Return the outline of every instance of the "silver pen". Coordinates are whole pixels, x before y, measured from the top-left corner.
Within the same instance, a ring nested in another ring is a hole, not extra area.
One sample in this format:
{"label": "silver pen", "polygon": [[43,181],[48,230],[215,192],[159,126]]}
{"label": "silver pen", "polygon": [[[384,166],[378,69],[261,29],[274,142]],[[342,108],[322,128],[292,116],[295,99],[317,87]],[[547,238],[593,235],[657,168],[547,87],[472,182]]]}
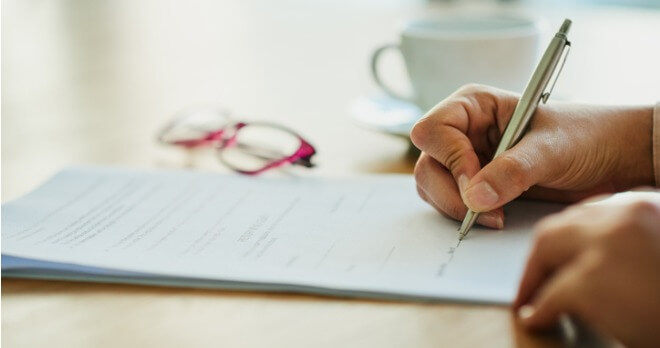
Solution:
{"label": "silver pen", "polygon": [[[495,158],[516,144],[522,136],[535,112],[539,102],[547,102],[565,62],[570,46],[567,36],[571,23],[570,19],[565,19],[559,30],[551,41],[534,72],[517,104],[493,157]],[[478,218],[479,213],[468,210],[468,211],[459,230],[459,240],[463,240]],[[554,73],[555,78],[549,90],[545,91]],[[560,62],[561,59],[561,65],[558,70],[556,69]]]}

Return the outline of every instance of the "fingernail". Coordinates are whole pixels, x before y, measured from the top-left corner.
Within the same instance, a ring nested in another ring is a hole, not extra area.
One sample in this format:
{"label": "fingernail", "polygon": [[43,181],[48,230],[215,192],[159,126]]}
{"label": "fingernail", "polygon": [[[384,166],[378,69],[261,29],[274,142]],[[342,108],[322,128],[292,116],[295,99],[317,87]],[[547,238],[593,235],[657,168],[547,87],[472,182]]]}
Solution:
{"label": "fingernail", "polygon": [[504,227],[503,221],[502,217],[494,213],[486,213],[484,214],[480,214],[477,220],[478,223],[482,225],[494,228],[501,229]]}
{"label": "fingernail", "polygon": [[496,192],[487,182],[483,181],[468,189],[465,194],[466,202],[467,206],[475,211],[487,211],[493,208],[500,198]]}
{"label": "fingernail", "polygon": [[469,180],[465,174],[461,174],[458,178],[458,182],[461,195],[465,194],[469,181]]}
{"label": "fingernail", "polygon": [[518,310],[518,317],[524,321],[525,321],[532,317],[535,311],[534,307],[530,305],[522,305]]}

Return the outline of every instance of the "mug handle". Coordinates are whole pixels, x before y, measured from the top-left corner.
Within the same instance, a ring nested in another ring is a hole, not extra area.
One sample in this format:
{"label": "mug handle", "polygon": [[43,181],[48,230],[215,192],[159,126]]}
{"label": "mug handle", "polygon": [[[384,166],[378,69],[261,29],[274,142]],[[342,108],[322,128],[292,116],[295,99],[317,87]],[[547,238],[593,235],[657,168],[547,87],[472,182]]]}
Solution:
{"label": "mug handle", "polygon": [[377,85],[387,94],[392,97],[396,99],[402,100],[408,102],[413,102],[413,98],[408,96],[404,96],[396,92],[386,85],[381,78],[378,71],[378,63],[379,59],[384,52],[394,48],[400,52],[400,46],[397,44],[387,44],[380,47],[373,52],[371,59],[371,68],[372,76]]}

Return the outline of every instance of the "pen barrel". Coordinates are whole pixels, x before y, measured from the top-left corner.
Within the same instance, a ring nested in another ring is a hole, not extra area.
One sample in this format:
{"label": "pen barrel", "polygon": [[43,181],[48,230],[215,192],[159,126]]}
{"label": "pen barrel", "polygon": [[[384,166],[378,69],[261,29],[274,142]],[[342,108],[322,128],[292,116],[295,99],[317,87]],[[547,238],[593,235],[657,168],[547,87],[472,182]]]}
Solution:
{"label": "pen barrel", "polygon": [[555,70],[568,42],[565,33],[558,32],[550,43],[528,83],[521,97],[516,106],[494,155],[496,157],[513,146],[519,141],[527,127],[534,113]]}
{"label": "pen barrel", "polygon": [[[537,107],[541,99],[546,100],[550,93],[544,93],[549,81],[556,70],[559,60],[560,60],[565,48],[569,43],[567,39],[567,34],[570,28],[571,21],[566,19],[559,30],[551,41],[527,85],[520,99],[517,104],[498,145],[493,158],[497,157],[510,148],[521,138]],[[459,241],[465,237],[480,214],[469,209],[459,230]],[[562,70],[560,69],[557,74]]]}

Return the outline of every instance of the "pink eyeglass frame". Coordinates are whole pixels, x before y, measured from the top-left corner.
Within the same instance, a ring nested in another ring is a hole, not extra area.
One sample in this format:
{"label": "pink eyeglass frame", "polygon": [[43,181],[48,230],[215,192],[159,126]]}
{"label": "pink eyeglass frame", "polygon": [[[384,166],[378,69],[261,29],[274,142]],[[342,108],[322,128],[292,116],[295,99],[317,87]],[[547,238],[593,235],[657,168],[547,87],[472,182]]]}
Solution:
{"label": "pink eyeglass frame", "polygon": [[[239,173],[247,175],[257,175],[269,170],[288,164],[299,165],[310,168],[315,166],[311,161],[312,156],[316,154],[316,150],[312,145],[299,135],[288,128],[276,124],[265,122],[254,122],[250,123],[238,122],[230,124],[213,131],[208,131],[206,135],[200,138],[174,141],[168,141],[164,139],[164,135],[170,130],[176,126],[178,122],[175,120],[163,129],[159,134],[158,141],[163,144],[179,146],[188,149],[217,145],[217,150],[222,150],[228,148],[237,144],[237,136],[239,131],[246,126],[250,125],[259,125],[277,128],[292,134],[300,141],[300,146],[294,153],[288,156],[268,162],[265,166],[256,170],[245,170],[237,168],[224,160],[222,156],[218,158],[229,168]],[[228,130],[233,130],[233,134],[227,138],[225,135]]]}

